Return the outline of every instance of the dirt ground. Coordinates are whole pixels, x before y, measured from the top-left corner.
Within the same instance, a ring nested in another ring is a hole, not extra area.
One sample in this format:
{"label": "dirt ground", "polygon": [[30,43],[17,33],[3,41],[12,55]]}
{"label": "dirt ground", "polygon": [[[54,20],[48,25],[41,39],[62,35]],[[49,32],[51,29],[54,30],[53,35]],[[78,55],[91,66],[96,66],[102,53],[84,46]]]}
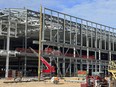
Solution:
{"label": "dirt ground", "polygon": [[60,80],[59,84],[54,84],[49,81],[50,80],[46,81],[41,81],[39,82],[40,81],[33,82],[35,81],[31,82],[27,82],[13,83],[5,83],[3,82],[8,81],[10,80],[0,79],[0,87],[80,87],[80,83],[68,82],[63,81],[65,80]]}

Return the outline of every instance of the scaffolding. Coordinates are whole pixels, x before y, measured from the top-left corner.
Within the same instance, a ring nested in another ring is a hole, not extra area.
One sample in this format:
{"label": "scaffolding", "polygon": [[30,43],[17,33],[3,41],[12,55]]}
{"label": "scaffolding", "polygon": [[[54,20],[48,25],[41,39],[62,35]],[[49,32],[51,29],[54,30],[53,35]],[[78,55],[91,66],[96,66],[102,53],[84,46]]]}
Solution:
{"label": "scaffolding", "polygon": [[[55,66],[57,71],[56,74],[62,74],[62,76],[77,76],[77,71],[80,70],[85,70],[89,72],[95,72],[99,71],[99,72],[103,71],[106,75],[107,74],[108,66],[108,61],[111,60],[115,60],[116,54],[116,29],[111,27],[107,26],[87,20],[59,12],[46,8],[44,8],[43,11],[42,21],[43,25],[42,30],[42,36],[41,47],[42,49],[41,56],[45,58],[50,64]],[[7,54],[5,57],[7,57],[6,65],[7,67],[3,67],[4,63],[1,63],[0,68],[3,69],[7,70],[6,72],[8,73],[9,68],[12,69],[19,69],[24,70],[26,77],[28,71],[32,68],[36,70],[37,70],[37,62],[38,58],[32,53],[30,52],[28,48],[31,47],[36,50],[38,50],[38,39],[39,35],[38,34],[40,25],[39,20],[40,13],[35,11],[30,10],[25,8],[11,8],[9,9],[4,9],[0,10],[0,35],[1,39],[0,40],[3,44],[0,44],[0,49],[7,50]],[[10,56],[9,53],[10,50],[13,50],[19,52],[15,57]],[[4,56],[0,56],[0,62],[4,61]],[[13,59],[16,62],[18,63],[16,65],[13,61],[9,61]]]}

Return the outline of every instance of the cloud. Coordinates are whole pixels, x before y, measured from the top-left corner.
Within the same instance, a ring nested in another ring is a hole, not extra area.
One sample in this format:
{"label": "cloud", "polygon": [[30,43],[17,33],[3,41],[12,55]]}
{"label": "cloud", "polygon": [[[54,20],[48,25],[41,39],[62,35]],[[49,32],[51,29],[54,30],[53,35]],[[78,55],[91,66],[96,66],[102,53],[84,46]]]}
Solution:
{"label": "cloud", "polygon": [[115,12],[116,6],[116,0],[66,0],[68,1],[64,0],[42,0],[42,3],[44,7],[48,7],[48,8],[62,12],[68,14],[81,18],[96,22],[101,24],[113,27],[116,27],[115,21],[116,19],[116,10]]}
{"label": "cloud", "polygon": [[40,0],[40,3],[45,7],[57,10],[61,10],[65,8],[69,8],[72,7],[76,2],[77,4],[77,0]]}
{"label": "cloud", "polygon": [[40,6],[40,4],[42,4],[44,8],[45,7],[58,11],[72,15],[78,17],[93,21],[103,24],[108,25],[112,27],[115,27],[116,26],[115,22],[116,18],[116,10],[115,12],[116,6],[116,0],[0,0],[0,9],[5,8],[21,8],[26,7],[26,8],[38,11]]}
{"label": "cloud", "polygon": [[80,17],[86,19],[100,23],[114,27],[116,27],[115,21],[116,19],[116,10],[115,12],[116,6],[116,1],[114,0],[95,0],[91,2],[84,2],[80,4],[77,4],[70,8],[64,8],[62,11],[62,12],[73,15],[74,16]]}
{"label": "cloud", "polygon": [[1,9],[6,8],[24,8],[24,7],[35,10],[39,10],[39,6],[40,2],[39,0],[0,0],[0,7]]}

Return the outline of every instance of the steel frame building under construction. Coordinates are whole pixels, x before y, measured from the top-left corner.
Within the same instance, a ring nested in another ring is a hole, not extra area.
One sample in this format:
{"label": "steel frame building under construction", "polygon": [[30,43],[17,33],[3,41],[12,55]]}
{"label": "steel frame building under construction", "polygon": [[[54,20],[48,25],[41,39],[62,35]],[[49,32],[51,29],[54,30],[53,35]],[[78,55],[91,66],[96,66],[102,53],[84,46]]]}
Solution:
{"label": "steel frame building under construction", "polygon": [[23,8],[11,8],[7,9],[1,9],[0,12],[0,65],[0,72],[2,77],[4,76],[8,77],[8,71],[11,70],[20,70],[24,71],[24,75],[31,76],[35,76],[37,75],[38,67],[38,58],[29,50],[29,46],[30,47],[38,51],[38,45],[39,33],[43,34],[42,35],[41,46],[41,56],[45,58],[51,65],[55,66],[56,72],[56,74],[62,74],[62,76],[76,76],[78,70],[85,70],[91,73],[97,71],[101,72],[102,71],[106,74],[107,74],[108,62],[110,60],[115,60],[116,54],[116,29],[111,27],[100,24],[83,19],[66,14],[59,12],[46,8],[43,9],[42,20],[42,32],[39,32],[40,22],[40,12],[38,12],[31,10]]}

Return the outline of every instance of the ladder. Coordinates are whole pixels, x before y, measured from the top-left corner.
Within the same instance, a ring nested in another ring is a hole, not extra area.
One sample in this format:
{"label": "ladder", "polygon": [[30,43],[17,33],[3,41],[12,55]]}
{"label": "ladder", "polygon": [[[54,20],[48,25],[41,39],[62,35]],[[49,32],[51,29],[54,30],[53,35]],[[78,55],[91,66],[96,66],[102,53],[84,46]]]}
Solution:
{"label": "ladder", "polygon": [[116,65],[115,61],[109,61],[108,70],[108,72],[112,73],[113,78],[116,80]]}

